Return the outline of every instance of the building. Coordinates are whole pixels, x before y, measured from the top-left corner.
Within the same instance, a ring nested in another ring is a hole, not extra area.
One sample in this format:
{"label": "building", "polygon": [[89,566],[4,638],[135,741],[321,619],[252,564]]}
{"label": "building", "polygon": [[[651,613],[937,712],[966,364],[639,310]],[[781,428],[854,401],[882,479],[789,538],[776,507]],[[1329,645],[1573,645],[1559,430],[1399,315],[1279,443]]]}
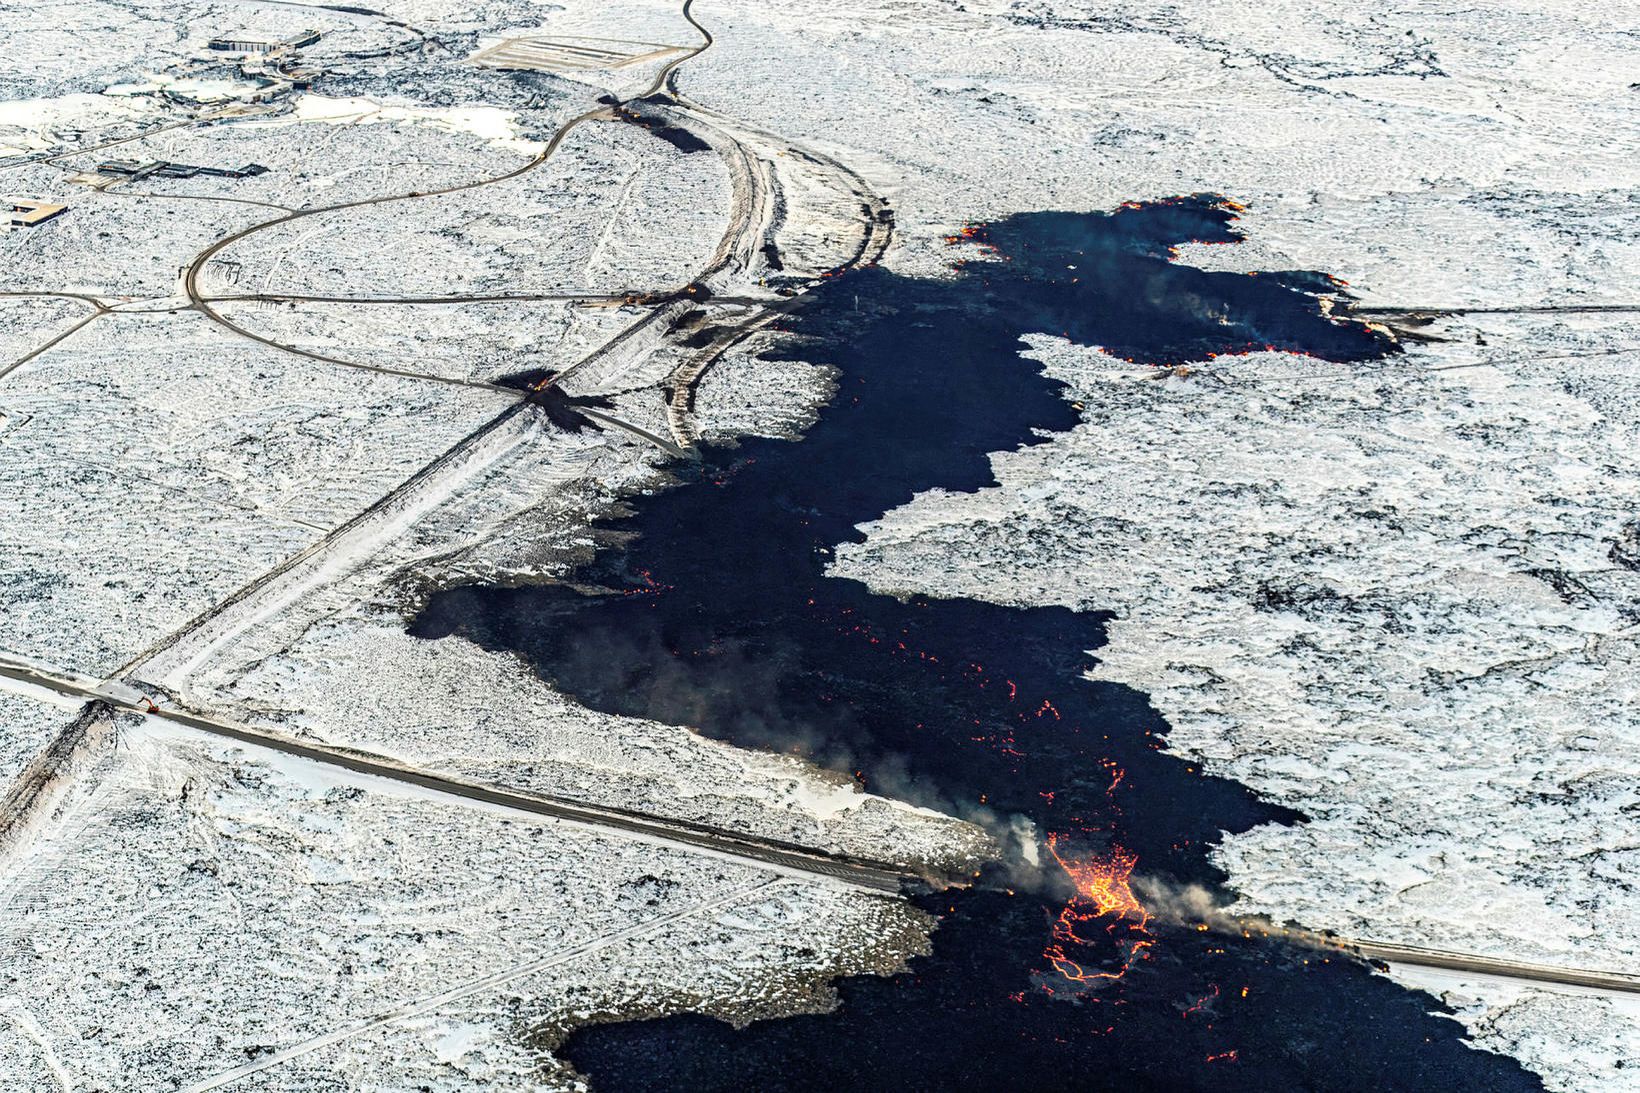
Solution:
{"label": "building", "polygon": [[66,205],[27,200],[8,202],[9,222],[15,226],[34,226],[44,222],[66,211]]}
{"label": "building", "polygon": [[119,176],[134,180],[146,177],[157,169],[161,164],[156,161],[112,160],[99,163],[96,169],[99,174]]}
{"label": "building", "polygon": [[307,29],[281,41],[272,41],[245,37],[238,33],[226,36],[212,38],[207,43],[208,48],[216,51],[246,53],[268,53],[285,49],[300,49],[315,43],[321,38],[321,32],[313,29]]}
{"label": "building", "polygon": [[267,172],[268,168],[262,165],[254,163],[248,163],[236,168],[200,167],[191,169],[198,174],[230,178],[242,178],[256,176]]}
{"label": "building", "polygon": [[246,178],[265,173],[268,169],[263,165],[251,163],[235,168],[199,166],[163,161],[112,160],[99,163],[97,169],[99,174],[118,176],[133,180],[154,176],[172,178],[188,178],[202,175],[206,176],[230,178]]}
{"label": "building", "polygon": [[217,37],[209,40],[207,44],[209,49],[218,51],[248,53],[263,53],[270,52],[279,46],[277,42],[233,37]]}

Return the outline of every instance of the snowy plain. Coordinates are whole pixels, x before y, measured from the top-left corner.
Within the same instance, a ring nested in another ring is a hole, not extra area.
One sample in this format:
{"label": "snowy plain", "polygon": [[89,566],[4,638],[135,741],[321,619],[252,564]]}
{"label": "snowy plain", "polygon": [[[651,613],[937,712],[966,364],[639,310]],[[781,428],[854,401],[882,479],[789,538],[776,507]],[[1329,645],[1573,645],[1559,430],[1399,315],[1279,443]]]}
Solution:
{"label": "snowy plain", "polygon": [[[1071,382],[1086,423],[1043,446],[995,457],[998,487],[971,495],[930,494],[868,526],[865,544],[841,548],[836,571],[879,589],[1117,612],[1096,673],[1144,691],[1172,727],[1169,746],[1313,818],[1228,839],[1218,854],[1245,911],[1319,927],[1587,967],[1635,970],[1633,570],[1612,554],[1634,520],[1635,328],[1623,314],[1455,315],[1405,357],[1359,373],[1315,361],[1262,356],[1214,361],[1186,380],[1149,382],[1125,364],[1042,337],[1020,348]],[[1042,208],[1097,208],[1180,193],[1221,192],[1242,205],[1242,245],[1180,247],[1179,261],[1216,269],[1319,269],[1343,279],[1365,307],[1512,308],[1634,305],[1637,188],[1632,9],[1571,9],[1549,4],[1345,6],[1023,2],[946,4],[941,20],[908,3],[734,9],[725,49],[701,59],[696,93],[729,101],[780,66],[823,62],[848,94],[779,103],[785,128],[839,149],[893,195],[904,239],[888,263],[904,273],[936,277],[952,257],[942,238],[971,221]],[[1555,1089],[1608,1089],[1636,1064],[1633,1014],[1607,999],[1579,999],[1579,1021],[1559,1018],[1560,996],[1480,982],[1459,1012],[1480,1045],[1520,1055]],[[849,121],[864,103],[894,103],[863,130]]]}
{"label": "snowy plain", "polygon": [[[596,101],[645,88],[659,64],[565,75],[484,71],[465,60],[497,36],[604,32],[686,48],[701,41],[672,5],[413,4],[382,14],[277,6],[136,3],[34,6],[38,34],[4,18],[0,134],[8,192],[69,207],[45,226],[0,234],[7,327],[0,341],[0,472],[4,479],[0,649],[8,663],[265,730],[513,789],[925,868],[966,864],[993,849],[971,825],[875,796],[793,757],[739,751],[679,727],[594,715],[556,695],[515,659],[408,636],[405,621],[431,589],[462,579],[551,580],[597,546],[591,523],[631,492],[660,487],[666,414],[670,311],[623,297],[679,290],[709,265],[720,288],[756,293],[761,272],[725,234],[763,229],[743,203],[747,166],[728,144],[664,140]],[[832,1005],[835,976],[894,970],[925,947],[930,920],[897,897],[757,863],[426,795],[87,704],[84,739],[59,734],[74,715],[38,684],[6,677],[8,776],[65,741],[75,746],[30,808],[0,884],[0,1074],[47,1087],[345,1089],[367,1080],[420,1088],[577,1088],[551,1050],[577,1024],[690,1009],[735,1021]],[[494,380],[587,362],[576,392],[607,395],[633,428],[567,430],[547,424]],[[275,41],[310,27],[322,35],[294,59],[321,82],[310,91],[270,75],[279,65],[207,49],[214,34]],[[99,165],[115,157],[267,171],[121,181]],[[851,243],[852,229],[805,242],[819,262]],[[549,139],[586,114],[544,160]]]}

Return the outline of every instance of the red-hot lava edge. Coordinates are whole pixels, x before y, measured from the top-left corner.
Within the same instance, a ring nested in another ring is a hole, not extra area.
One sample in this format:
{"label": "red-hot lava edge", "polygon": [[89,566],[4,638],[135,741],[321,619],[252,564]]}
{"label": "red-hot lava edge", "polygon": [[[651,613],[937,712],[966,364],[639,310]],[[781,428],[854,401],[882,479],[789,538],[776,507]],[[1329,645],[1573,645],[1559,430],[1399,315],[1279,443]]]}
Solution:
{"label": "red-hot lava edge", "polygon": [[[1086,1003],[1106,1000],[1120,1005],[1120,982],[1137,963],[1146,958],[1157,941],[1149,929],[1152,917],[1130,884],[1139,856],[1110,841],[1116,819],[1122,812],[1117,790],[1131,791],[1122,765],[1108,758],[1099,761],[1111,779],[1104,792],[1110,813],[1104,817],[1066,816],[1073,829],[1047,832],[1043,843],[1057,867],[1069,881],[1073,891],[1054,921],[1042,957],[1044,963],[1031,977],[1041,995]],[[838,632],[864,641],[891,656],[903,657],[960,677],[981,690],[1000,692],[1014,711],[1012,720],[1023,727],[1041,718],[1063,718],[1052,698],[1023,696],[1015,680],[990,676],[981,663],[952,663],[907,641],[909,631],[898,634],[862,621],[850,608],[830,620]],[[969,740],[1017,761],[1026,758],[1014,727],[1005,722],[988,726],[976,718]],[[1182,1020],[1204,1015],[1212,1028],[1213,1007],[1222,991],[1212,983],[1208,994],[1179,1009]],[[1238,1050],[1227,1049],[1206,1055],[1204,1065],[1239,1062]],[[1043,789],[1038,794],[1053,808],[1056,791]],[[1115,1025],[1089,1030],[1097,1036],[1115,1032]],[[1008,996],[1016,1003],[1025,1003],[1024,990]],[[856,770],[855,779],[865,788],[865,773]],[[1148,746],[1159,750],[1161,742],[1152,738]],[[1103,843],[1107,848],[1095,851],[1088,844]],[[1249,988],[1240,987],[1240,997],[1246,998]]]}
{"label": "red-hot lava edge", "polygon": [[[1130,887],[1130,878],[1139,858],[1116,844],[1101,853],[1074,846],[1083,838],[1102,840],[1105,826],[1089,824],[1076,831],[1048,832],[1044,843],[1058,867],[1070,881],[1074,891],[1055,922],[1043,957],[1058,980],[1039,975],[1039,986],[1046,994],[1084,990],[1120,979],[1156,943],[1148,928],[1151,917]],[[1014,679],[993,679],[979,663],[955,665],[957,674],[981,690],[1001,690],[1015,711],[1013,719],[1023,724],[1042,718],[1061,719],[1060,711],[1050,698],[1023,698]],[[893,655],[952,670],[935,653],[911,647],[903,638],[853,618],[853,611],[847,610],[835,621],[839,631],[859,638]],[[1017,759],[1024,758],[1014,727],[1004,724],[987,727],[977,718],[968,740]],[[1121,813],[1114,796],[1125,780],[1125,771],[1112,759],[1101,761],[1111,780],[1105,792],[1113,815]],[[1102,919],[1107,940],[1121,956],[1115,970],[1091,970],[1110,961],[1097,938],[1089,936]],[[1048,789],[1039,793],[1051,807],[1055,794]],[[856,779],[864,784],[864,772],[856,772]]]}
{"label": "red-hot lava edge", "polygon": [[[1047,832],[1044,845],[1074,891],[1054,921],[1043,957],[1046,966],[1036,975],[1038,989],[1049,995],[1067,994],[1085,999],[1104,986],[1120,981],[1137,962],[1144,960],[1157,941],[1149,928],[1152,916],[1133,891],[1130,881],[1138,862],[1137,855],[1110,841],[1114,817],[1122,813],[1115,794],[1126,773],[1113,759],[1101,761],[1112,779],[1106,791],[1112,816],[1088,824],[1085,817],[1068,817],[1078,829]],[[991,680],[981,664],[960,665],[959,674],[982,689],[1005,688],[1007,701],[1017,709],[1013,719],[1024,725],[1037,718],[1062,716],[1050,698],[1022,700],[1014,680]],[[839,619],[840,628],[892,653],[938,665],[940,658],[861,622]],[[988,728],[976,720],[971,741],[1016,758],[1024,757],[1013,729],[1005,724]],[[985,224],[970,223],[944,241],[949,245],[964,245],[981,250],[991,261],[1011,260],[981,236]],[[1249,344],[1237,350],[1205,354],[1210,359],[1268,351],[1311,357],[1305,351],[1278,349],[1274,344]],[[1214,983],[1209,994],[1180,1012],[1186,1019],[1219,998],[1220,988]],[[1216,203],[1236,220],[1245,207],[1223,197]],[[1238,1052],[1231,1050],[1208,1056],[1205,1062],[1235,1062]],[[1039,793],[1051,807],[1055,794],[1047,789]],[[1238,238],[1204,241],[1224,244],[1240,242]],[[1104,843],[1104,850],[1090,849],[1087,843]],[[1344,288],[1347,283],[1331,277],[1332,284]],[[1178,257],[1178,247],[1170,247],[1170,257]],[[1161,742],[1153,739],[1149,746],[1160,749]],[[968,260],[959,260],[954,267],[961,269]]]}
{"label": "red-hot lava edge", "polygon": [[[1139,858],[1117,844],[1101,853],[1074,850],[1067,840],[1074,841],[1079,834],[1095,834],[1096,828],[1086,828],[1081,832],[1049,832],[1045,846],[1074,888],[1074,895],[1062,910],[1052,929],[1052,941],[1042,954],[1052,968],[1072,989],[1120,979],[1156,942],[1147,928],[1152,917],[1133,892],[1129,882]],[[1107,920],[1103,928],[1122,956],[1115,971],[1089,971],[1086,965],[1095,956],[1084,933],[1100,920]],[[985,223],[970,222],[956,234],[944,237],[947,245],[966,245],[981,250],[990,260],[1007,261],[1011,258],[983,238]],[[1274,344],[1250,344],[1238,351],[1205,353],[1207,359],[1248,355],[1261,350],[1310,357],[1300,350],[1278,350]],[[1221,195],[1214,204],[1230,214],[1227,223],[1235,223],[1246,207]],[[1107,792],[1115,808],[1114,792],[1126,774],[1111,760],[1104,761],[1114,778]],[[1000,738],[977,736],[971,738],[1010,751],[1016,746],[1011,733]],[[1034,716],[1060,715],[1049,699],[1044,699]],[[1233,238],[1199,241],[1216,244],[1241,243],[1240,232],[1232,228]],[[1208,1058],[1208,1062],[1235,1060],[1235,1051]],[[1121,209],[1140,209],[1147,203],[1126,201]],[[1010,702],[1016,697],[1017,687],[1007,680]],[[1054,994],[1054,984],[1043,981],[1040,989]],[[1329,278],[1336,287],[1347,288],[1347,281]],[[1169,257],[1178,258],[1179,247],[1168,247]],[[1054,793],[1048,790],[1041,795],[1052,805]],[[954,266],[960,270],[968,261],[960,259]],[[970,665],[973,672],[982,673],[980,665]],[[1188,200],[1182,197],[1160,202]]]}
{"label": "red-hot lava edge", "polygon": [[[1147,929],[1150,917],[1131,889],[1129,879],[1138,862],[1137,856],[1116,845],[1101,855],[1060,849],[1062,841],[1073,836],[1069,833],[1049,832],[1046,847],[1075,890],[1055,921],[1043,958],[1072,987],[1121,979],[1155,942]],[[1086,965],[1097,957],[1089,950],[1090,940],[1079,933],[1108,918],[1104,930],[1122,956],[1115,971],[1090,971]],[[994,260],[1009,261],[1009,257],[978,237],[984,224],[968,223],[958,234],[944,237],[947,245],[975,245]],[[1016,754],[1016,740],[1011,732],[999,736],[975,736],[970,739]],[[1126,773],[1109,760],[1105,761],[1114,777],[1107,793],[1112,795]],[[1061,715],[1046,697],[1034,711],[1036,718],[1050,713],[1056,720]],[[982,665],[968,665],[982,688],[986,686]],[[1010,703],[1018,699],[1018,689],[1013,680],[1005,680]],[[1042,980],[1039,987],[1048,994],[1056,993],[1053,984]],[[1054,791],[1044,791],[1041,795],[1052,805]],[[899,651],[907,651],[903,642],[897,644]],[[960,270],[965,261],[955,263]],[[927,660],[929,654],[917,654]]]}
{"label": "red-hot lava edge", "polygon": [[[1151,917],[1132,891],[1129,881],[1138,857],[1117,846],[1104,854],[1068,858],[1059,850],[1063,834],[1050,832],[1046,841],[1047,849],[1074,886],[1074,893],[1052,926],[1051,941],[1043,954],[1055,971],[1073,986],[1120,979],[1153,946],[1154,940],[1147,928]],[[1081,934],[1102,920],[1106,920],[1103,929],[1122,957],[1115,971],[1091,971],[1085,965],[1093,940]],[[1045,981],[1040,988],[1052,995],[1054,987]]]}
{"label": "red-hot lava edge", "polygon": [[[971,221],[963,226],[958,233],[944,236],[943,241],[948,246],[966,245],[983,253],[989,261],[1012,262],[1012,257],[984,238],[985,222]],[[1303,350],[1278,348],[1275,344],[1249,342],[1239,349],[1205,352],[1204,357],[1209,361],[1227,357],[1249,356],[1258,352],[1280,352],[1291,356],[1312,357],[1316,356]],[[1229,213],[1226,225],[1238,222],[1245,206],[1221,195],[1214,202],[1215,206]],[[1124,201],[1118,209],[1141,209],[1149,205],[1163,205],[1185,202],[1188,197],[1181,196],[1149,202]],[[1200,245],[1222,246],[1240,244],[1243,240],[1238,229],[1230,229],[1233,237],[1222,239],[1197,239],[1192,241]],[[1188,366],[1160,366],[1159,371],[1187,375],[1191,371]],[[1328,275],[1326,279],[1340,290],[1348,289],[1349,281]],[[952,263],[952,269],[961,271],[970,264],[968,259],[958,259]],[[1166,248],[1171,261],[1180,256],[1180,246],[1174,245]],[[1140,362],[1134,357],[1110,353],[1129,364]],[[1258,277],[1258,271],[1248,271],[1245,276]],[[1073,284],[1080,282],[1080,277],[1071,277],[1069,281]]]}

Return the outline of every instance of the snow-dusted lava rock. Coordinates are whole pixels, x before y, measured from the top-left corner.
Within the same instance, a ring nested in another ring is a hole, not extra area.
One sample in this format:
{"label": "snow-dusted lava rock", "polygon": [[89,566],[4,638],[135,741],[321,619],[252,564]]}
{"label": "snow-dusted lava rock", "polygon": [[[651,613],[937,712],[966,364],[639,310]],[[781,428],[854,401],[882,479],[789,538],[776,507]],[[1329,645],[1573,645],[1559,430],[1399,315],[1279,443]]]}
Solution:
{"label": "snow-dusted lava rock", "polygon": [[[1632,813],[1640,803],[1640,743],[1634,733],[1640,576],[1627,555],[1640,481],[1629,459],[1640,425],[1640,383],[1602,348],[1635,340],[1630,322],[1488,318],[1485,339],[1510,351],[1472,345],[1477,326],[1449,324],[1470,341],[1356,367],[1276,354],[1221,359],[1181,377],[1140,368],[1048,336],[1029,336],[1029,352],[1085,406],[1083,425],[1047,443],[993,458],[999,485],[970,496],[929,492],[870,527],[866,543],[840,547],[837,570],[883,589],[1117,611],[1094,675],[1141,689],[1170,723],[1169,746],[1311,817],[1297,827],[1270,825],[1227,839],[1216,855],[1241,897],[1234,910],[1365,937],[1577,967],[1640,971],[1640,894]],[[1594,998],[1583,1003],[1618,1035],[1628,1019]],[[1495,1014],[1476,1027],[1482,1042],[1502,1044]]]}

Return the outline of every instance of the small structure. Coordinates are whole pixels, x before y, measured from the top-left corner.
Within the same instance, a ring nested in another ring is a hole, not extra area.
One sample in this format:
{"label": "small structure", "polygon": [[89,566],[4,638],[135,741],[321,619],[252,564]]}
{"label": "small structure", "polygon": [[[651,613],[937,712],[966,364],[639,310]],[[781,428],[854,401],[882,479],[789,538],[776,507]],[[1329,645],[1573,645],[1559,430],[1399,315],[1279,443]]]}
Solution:
{"label": "small structure", "polygon": [[51,219],[67,210],[66,205],[27,200],[8,202],[9,218],[10,224],[16,226],[34,226]]}
{"label": "small structure", "polygon": [[217,37],[209,40],[207,44],[208,48],[214,51],[248,53],[267,53],[277,48],[278,42],[231,37]]}

